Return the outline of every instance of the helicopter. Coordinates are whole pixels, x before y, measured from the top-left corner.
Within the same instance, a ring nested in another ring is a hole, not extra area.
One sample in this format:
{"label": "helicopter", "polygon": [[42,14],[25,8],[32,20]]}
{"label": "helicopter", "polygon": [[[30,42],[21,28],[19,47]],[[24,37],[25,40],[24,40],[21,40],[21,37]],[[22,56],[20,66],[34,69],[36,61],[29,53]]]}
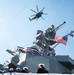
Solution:
{"label": "helicopter", "polygon": [[[39,11],[38,6],[36,4],[37,12],[31,9],[30,10],[33,11],[34,13],[37,13],[33,15],[30,16],[34,18],[31,18],[29,17],[29,19],[31,22],[32,20],[36,19],[37,21],[40,17],[44,20],[44,18],[42,17],[42,13],[43,15],[47,15],[47,13],[43,13],[43,10],[45,9],[45,7],[43,7],[41,11]],[[34,17],[33,16],[34,16]]]}

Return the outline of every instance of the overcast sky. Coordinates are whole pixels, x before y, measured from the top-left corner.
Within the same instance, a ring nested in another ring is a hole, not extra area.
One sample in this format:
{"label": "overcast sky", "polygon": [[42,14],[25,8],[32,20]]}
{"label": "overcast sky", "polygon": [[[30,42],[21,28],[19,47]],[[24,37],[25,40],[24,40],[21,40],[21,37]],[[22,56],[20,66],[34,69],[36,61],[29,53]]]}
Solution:
{"label": "overcast sky", "polygon": [[[6,49],[14,50],[17,46],[20,46],[24,47],[24,48],[29,46],[32,45],[32,44],[35,39],[37,30],[41,30],[45,31],[47,28],[51,27],[52,23],[56,27],[64,21],[66,21],[66,23],[62,28],[58,30],[56,35],[58,35],[62,36],[68,33],[72,30],[74,30],[74,0],[0,0],[0,62],[4,62],[8,59],[9,59],[11,55],[10,54],[6,52]],[[57,55],[69,55],[73,60],[74,58],[74,37],[70,37],[69,35],[68,39],[67,44],[66,46],[62,44],[60,44],[55,48],[56,54]],[[48,13],[48,15],[43,15],[44,20],[41,19],[43,18],[39,18],[38,21],[34,20],[33,21],[29,21],[29,19],[28,19],[31,15],[36,14],[29,9],[33,9],[33,10],[37,11],[36,8],[36,6],[37,4],[40,11],[44,6],[46,8],[42,11],[45,13]]]}

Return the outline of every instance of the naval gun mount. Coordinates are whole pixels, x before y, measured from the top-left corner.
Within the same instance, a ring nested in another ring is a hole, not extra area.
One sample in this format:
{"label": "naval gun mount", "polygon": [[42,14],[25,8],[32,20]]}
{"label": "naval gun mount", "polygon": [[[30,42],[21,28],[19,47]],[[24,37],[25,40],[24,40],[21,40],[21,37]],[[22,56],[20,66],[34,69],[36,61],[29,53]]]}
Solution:
{"label": "naval gun mount", "polygon": [[47,29],[46,28],[45,33],[43,31],[39,30],[37,32],[36,41],[35,42],[38,46],[42,48],[43,50],[44,55],[48,55],[51,56],[49,55],[54,56],[56,55],[54,48],[51,48],[52,45],[56,44],[56,42],[55,38],[57,30],[59,30],[66,22],[64,20],[64,22],[56,27],[53,25],[50,26],[52,27]]}
{"label": "naval gun mount", "polygon": [[[56,32],[59,28],[60,27],[67,22],[63,22],[63,23],[58,26],[59,27],[54,28],[54,26],[50,31],[50,28],[46,30],[46,32],[44,35],[43,31],[39,30],[37,32],[36,41],[35,41],[33,46],[25,48],[20,47],[16,47],[18,48],[14,51],[8,50],[9,49],[5,50],[12,55],[12,58],[10,59],[11,60],[5,63],[3,64],[5,65],[9,68],[8,69],[12,68],[15,69],[18,67],[20,67],[21,71],[23,67],[28,67],[31,72],[35,73],[37,69],[38,65],[38,64],[43,63],[44,63],[46,68],[49,72],[50,73],[60,73],[65,74],[74,73],[74,60],[72,59],[67,55],[66,56],[64,55],[56,55],[54,48],[49,47],[53,45],[57,42],[53,41],[53,40],[56,34]],[[74,31],[71,31],[71,32],[65,35],[66,36],[68,37],[70,34],[74,32]],[[49,34],[50,32],[51,34],[51,35]],[[7,63],[7,65],[5,64]],[[52,39],[49,39],[50,38]]]}

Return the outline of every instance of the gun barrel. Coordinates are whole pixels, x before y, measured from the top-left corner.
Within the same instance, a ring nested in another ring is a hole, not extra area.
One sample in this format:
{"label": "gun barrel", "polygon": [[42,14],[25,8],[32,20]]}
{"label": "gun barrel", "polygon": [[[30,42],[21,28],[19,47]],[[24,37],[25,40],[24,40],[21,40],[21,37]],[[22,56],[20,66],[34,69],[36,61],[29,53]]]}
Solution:
{"label": "gun barrel", "polygon": [[14,56],[14,55],[13,51],[12,51],[8,49],[6,51]]}
{"label": "gun barrel", "polygon": [[64,21],[64,22],[52,30],[51,32],[55,30],[56,31],[57,31],[59,27],[60,27],[66,23],[66,21]]}

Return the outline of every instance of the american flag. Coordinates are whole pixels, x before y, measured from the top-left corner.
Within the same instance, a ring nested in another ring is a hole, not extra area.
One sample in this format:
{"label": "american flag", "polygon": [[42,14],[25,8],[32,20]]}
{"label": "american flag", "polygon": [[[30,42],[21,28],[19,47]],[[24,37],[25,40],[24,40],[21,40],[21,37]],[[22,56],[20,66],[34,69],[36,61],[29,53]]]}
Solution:
{"label": "american flag", "polygon": [[67,44],[67,42],[68,38],[65,36],[55,36],[55,40],[57,43],[61,43],[65,45]]}

